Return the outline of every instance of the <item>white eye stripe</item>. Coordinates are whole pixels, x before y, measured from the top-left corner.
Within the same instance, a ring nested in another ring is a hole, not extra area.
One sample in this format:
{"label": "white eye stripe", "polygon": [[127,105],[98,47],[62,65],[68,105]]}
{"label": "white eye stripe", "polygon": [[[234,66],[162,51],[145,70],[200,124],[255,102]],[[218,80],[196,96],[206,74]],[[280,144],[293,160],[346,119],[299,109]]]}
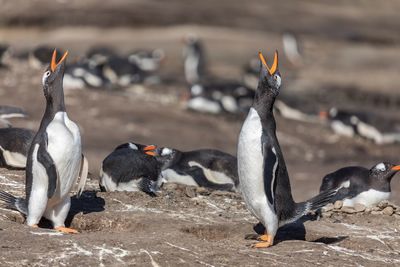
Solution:
{"label": "white eye stripe", "polygon": [[42,79],[42,84],[44,85],[47,78],[50,76],[51,72],[49,71],[47,71],[43,74]]}

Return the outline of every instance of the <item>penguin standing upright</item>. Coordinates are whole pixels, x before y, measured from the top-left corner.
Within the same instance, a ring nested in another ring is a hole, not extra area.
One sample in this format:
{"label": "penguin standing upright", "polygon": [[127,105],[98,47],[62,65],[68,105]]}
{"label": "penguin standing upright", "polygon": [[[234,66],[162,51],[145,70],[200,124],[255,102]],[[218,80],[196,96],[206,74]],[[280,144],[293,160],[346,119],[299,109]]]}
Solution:
{"label": "penguin standing upright", "polygon": [[54,50],[50,65],[42,78],[43,89],[46,100],[46,108],[38,131],[29,150],[26,172],[26,198],[17,198],[3,191],[0,191],[0,199],[5,202],[8,207],[19,211],[27,216],[27,226],[36,227],[42,216],[50,220],[55,230],[66,233],[78,233],[74,229],[66,228],[64,223],[70,208],[71,202],[69,194],[79,175],[80,179],[78,194],[82,191],[87,177],[88,165],[81,152],[81,138],[78,126],[68,118],[64,103],[63,80],[67,51],[56,64],[57,51]]}
{"label": "penguin standing upright", "polygon": [[332,200],[332,202],[339,200],[343,200],[343,206],[353,206],[358,203],[367,206],[375,205],[384,200],[388,200],[391,193],[390,183],[395,174],[400,170],[400,165],[395,165],[390,163],[382,162],[375,165],[370,169],[359,166],[351,166],[342,168],[334,172],[327,174],[323,179],[320,188],[320,193],[341,186],[343,187]]}
{"label": "penguin standing upright", "polygon": [[259,237],[261,241],[253,247],[262,248],[273,245],[275,235],[279,227],[295,221],[312,210],[317,209],[327,204],[336,193],[336,189],[324,192],[305,202],[295,203],[292,196],[289,178],[284,159],[276,134],[276,125],[273,112],[274,102],[279,93],[281,82],[281,76],[278,67],[278,55],[276,51],[273,64],[270,69],[260,51],[259,55],[261,66],[259,82],[253,104],[243,125],[240,134],[238,144],[238,171],[241,191],[247,207],[250,211],[266,228],[265,234]]}
{"label": "penguin standing upright", "polygon": [[2,128],[0,131],[0,166],[4,166],[10,168],[25,168],[27,159],[28,152],[35,134],[35,132],[31,130],[22,128]]}

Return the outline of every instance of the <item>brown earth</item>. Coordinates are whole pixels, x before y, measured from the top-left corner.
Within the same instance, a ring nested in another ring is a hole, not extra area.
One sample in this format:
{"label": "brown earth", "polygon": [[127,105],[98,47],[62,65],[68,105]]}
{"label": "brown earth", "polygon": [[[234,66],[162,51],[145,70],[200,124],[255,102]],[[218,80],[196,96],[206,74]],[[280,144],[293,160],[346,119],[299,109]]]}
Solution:
{"label": "brown earth", "polygon": [[[137,86],[118,92],[95,90],[78,90],[65,92],[69,116],[81,126],[84,150],[89,159],[91,176],[87,191],[80,200],[74,200],[70,218],[72,226],[80,230],[82,234],[70,236],[59,235],[50,230],[32,230],[21,224],[22,218],[14,212],[0,209],[0,265],[15,266],[73,266],[85,264],[89,266],[119,266],[123,264],[142,266],[165,266],[288,265],[305,266],[320,264],[331,266],[355,266],[398,265],[400,261],[400,219],[394,216],[356,214],[337,219],[326,219],[298,224],[284,229],[279,233],[277,246],[263,250],[254,250],[248,246],[254,242],[243,238],[253,232],[254,218],[245,210],[240,195],[203,192],[191,198],[184,188],[169,188],[154,199],[140,193],[102,193],[90,191],[97,189],[97,176],[101,161],[118,144],[128,141],[157,144],[188,150],[207,147],[220,149],[235,154],[237,138],[243,120],[186,112],[179,100],[186,87],[183,83],[180,40],[187,32],[195,32],[205,41],[211,73],[215,76],[240,79],[242,65],[261,48],[269,56],[275,48],[282,50],[281,34],[284,29],[296,32],[302,41],[305,65],[301,68],[291,67],[283,56],[281,68],[285,85],[284,93],[308,99],[308,104],[323,107],[336,105],[379,112],[393,118],[398,118],[398,105],[388,106],[347,98],[348,91],[357,90],[363,94],[378,93],[386,97],[400,98],[398,89],[400,62],[398,2],[354,1],[321,2],[311,1],[297,2],[257,1],[244,5],[242,1],[196,1],[188,8],[184,1],[170,1],[162,6],[159,1],[132,1],[121,0],[94,6],[94,1],[60,1],[54,4],[41,0],[37,1],[0,1],[0,40],[10,43],[16,53],[45,42],[71,51],[70,61],[94,45],[111,45],[122,53],[141,47],[162,47],[166,50],[167,59],[160,72],[165,82],[151,87]],[[301,123],[277,117],[279,138],[290,174],[293,194],[298,202],[316,194],[323,175],[340,167],[353,164],[369,166],[380,161],[398,162],[399,145],[378,146],[366,141],[335,136],[325,125]],[[40,84],[42,71],[31,69],[25,60],[10,58],[6,60],[9,68],[0,70],[0,105],[15,105],[25,108],[30,115],[28,119],[13,121],[14,125],[37,130],[44,108],[44,100]],[[0,169],[0,189],[23,195],[23,172]],[[396,177],[392,181],[393,201],[399,205],[400,180]]]}

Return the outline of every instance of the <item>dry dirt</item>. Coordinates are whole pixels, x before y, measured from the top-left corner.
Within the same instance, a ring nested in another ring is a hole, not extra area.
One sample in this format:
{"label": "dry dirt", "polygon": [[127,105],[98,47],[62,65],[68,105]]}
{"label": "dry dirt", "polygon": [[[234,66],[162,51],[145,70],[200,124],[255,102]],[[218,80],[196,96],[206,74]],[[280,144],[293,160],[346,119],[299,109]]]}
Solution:
{"label": "dry dirt", "polygon": [[[309,1],[299,2],[257,1],[244,5],[242,1],[198,1],[188,6],[182,1],[175,0],[161,6],[160,1],[115,1],[100,6],[91,1],[62,1],[52,4],[44,0],[19,2],[18,6],[9,1],[0,1],[0,40],[12,44],[15,54],[43,43],[70,49],[72,59],[94,45],[111,45],[122,53],[140,47],[163,47],[167,54],[167,60],[160,71],[164,82],[152,87],[137,86],[118,92],[95,90],[78,90],[65,92],[68,115],[81,126],[84,150],[89,160],[91,176],[87,190],[80,199],[74,199],[69,222],[82,233],[71,236],[58,234],[48,229],[30,229],[22,224],[23,218],[14,212],[0,208],[0,266],[75,266],[85,264],[89,266],[229,266],[284,265],[307,266],[321,264],[332,266],[395,266],[400,264],[400,219],[394,216],[355,214],[332,219],[299,223],[279,231],[277,246],[257,251],[249,247],[254,241],[245,239],[245,235],[253,233],[254,218],[246,211],[239,194],[201,191],[194,198],[192,189],[168,188],[155,198],[139,193],[98,193],[96,181],[101,160],[117,145],[127,141],[157,144],[187,150],[210,147],[236,154],[237,137],[243,120],[186,112],[179,100],[184,89],[180,40],[185,33],[195,32],[205,41],[211,73],[218,77],[240,79],[241,68],[260,48],[270,56],[275,48],[282,50],[281,33],[285,29],[296,32],[302,41],[305,65],[300,68],[291,67],[282,55],[283,94],[306,99],[307,105],[324,108],[335,105],[379,112],[389,117],[398,119],[398,104],[389,105],[369,102],[367,98],[351,99],[349,92],[358,91],[361,95],[378,94],[399,100],[400,41],[399,36],[398,2],[349,1]],[[295,199],[300,202],[316,194],[323,175],[340,167],[353,164],[369,166],[380,161],[399,162],[400,145],[377,146],[367,141],[336,136],[325,125],[301,123],[277,117],[278,134],[288,167]],[[31,117],[13,121],[15,126],[37,129],[44,109],[44,99],[40,85],[42,70],[31,69],[25,60],[8,58],[8,68],[0,69],[0,105],[15,105],[25,108]],[[0,169],[0,189],[23,195],[24,172]],[[392,180],[392,200],[400,205],[400,187],[399,176]]]}

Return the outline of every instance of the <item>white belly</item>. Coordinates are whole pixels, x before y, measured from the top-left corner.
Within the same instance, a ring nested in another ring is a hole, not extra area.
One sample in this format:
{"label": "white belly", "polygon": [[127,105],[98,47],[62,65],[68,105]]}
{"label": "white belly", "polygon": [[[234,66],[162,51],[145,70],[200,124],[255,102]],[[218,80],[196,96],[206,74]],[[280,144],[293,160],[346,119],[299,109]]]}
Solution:
{"label": "white belly", "polygon": [[372,189],[369,190],[361,193],[355,197],[351,199],[344,199],[343,204],[343,206],[353,206],[357,203],[362,204],[366,206],[373,206],[384,200],[388,200],[390,196],[390,192],[383,192]]}
{"label": "white belly", "polygon": [[58,112],[55,116],[53,120],[48,126],[46,130],[48,137],[48,151],[52,158],[56,166],[59,177],[59,190],[55,191],[60,193],[59,197],[62,198],[70,192],[74,183],[79,175],[81,159],[81,139],[79,129],[75,123],[70,120],[65,112]]}
{"label": "white belly", "polygon": [[234,187],[234,182],[232,178],[228,176],[224,173],[216,171],[211,170],[194,161],[191,161],[188,163],[190,167],[194,166],[198,167],[202,169],[204,174],[208,181],[209,181],[215,184],[232,184]]}
{"label": "white belly", "polygon": [[265,226],[274,224],[277,220],[273,207],[269,205],[265,192],[263,174],[264,166],[262,152],[262,146],[261,142],[262,128],[260,117],[254,108],[251,108],[247,117],[242,127],[239,138],[238,147],[238,171],[241,190],[246,205],[253,215],[262,222]]}
{"label": "white belly", "polygon": [[171,169],[167,169],[163,171],[162,171],[161,175],[163,182],[170,183],[174,183],[187,185],[192,186],[199,186],[196,182],[191,176],[187,175],[183,175],[179,174],[173,170]]}

